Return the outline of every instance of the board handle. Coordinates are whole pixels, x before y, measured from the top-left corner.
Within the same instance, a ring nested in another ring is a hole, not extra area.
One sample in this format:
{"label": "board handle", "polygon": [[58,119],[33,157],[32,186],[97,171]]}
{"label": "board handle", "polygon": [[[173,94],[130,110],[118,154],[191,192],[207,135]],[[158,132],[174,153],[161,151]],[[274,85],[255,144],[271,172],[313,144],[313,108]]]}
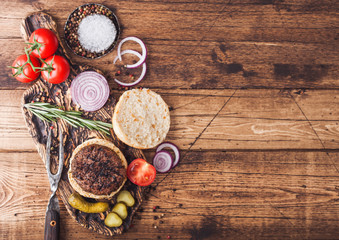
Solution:
{"label": "board handle", "polygon": [[58,212],[54,210],[47,210],[45,220],[45,221],[44,240],[59,240],[60,221]]}

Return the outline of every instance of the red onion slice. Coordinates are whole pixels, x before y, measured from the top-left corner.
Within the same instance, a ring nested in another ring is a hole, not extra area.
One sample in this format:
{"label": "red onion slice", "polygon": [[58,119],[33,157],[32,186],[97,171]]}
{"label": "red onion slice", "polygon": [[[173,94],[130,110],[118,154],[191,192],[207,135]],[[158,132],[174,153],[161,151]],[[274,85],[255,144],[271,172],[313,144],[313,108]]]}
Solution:
{"label": "red onion slice", "polygon": [[125,66],[128,68],[136,68],[143,64],[144,63],[146,59],[147,51],[145,44],[139,38],[135,37],[128,37],[126,38],[125,38],[119,43],[117,51],[119,60],[122,61],[122,58],[123,52],[121,52],[121,48],[124,42],[125,43],[127,41],[134,41],[138,43],[141,46],[142,50],[142,55],[138,58],[140,58],[138,62],[134,64],[128,65]]}
{"label": "red onion slice", "polygon": [[[138,79],[135,81],[131,83],[124,83],[114,78],[114,81],[118,83],[120,85],[124,87],[131,87],[139,83],[144,77],[146,73],[146,63],[143,63],[142,66],[142,71]],[[140,58],[141,58],[141,54],[133,50],[125,50],[121,52],[121,56],[125,54],[132,54]],[[119,56],[118,56],[114,59],[113,64],[115,64],[116,62],[119,58]]]}
{"label": "red onion slice", "polygon": [[161,144],[157,147],[156,152],[160,152],[161,150],[165,148],[169,148],[172,149],[175,155],[175,157],[172,167],[173,168],[179,163],[180,157],[180,153],[178,147],[174,144],[169,142],[165,142]]}
{"label": "red onion slice", "polygon": [[83,110],[88,111],[95,111],[103,107],[107,101],[109,96],[109,86],[107,81],[104,76],[96,72],[92,71],[85,71],[76,76],[73,80],[71,86],[71,95],[72,99],[75,103],[80,105]]}
{"label": "red onion slice", "polygon": [[173,159],[170,153],[166,151],[160,151],[156,153],[153,159],[153,165],[158,172],[163,173],[168,172],[172,167],[173,163]]}

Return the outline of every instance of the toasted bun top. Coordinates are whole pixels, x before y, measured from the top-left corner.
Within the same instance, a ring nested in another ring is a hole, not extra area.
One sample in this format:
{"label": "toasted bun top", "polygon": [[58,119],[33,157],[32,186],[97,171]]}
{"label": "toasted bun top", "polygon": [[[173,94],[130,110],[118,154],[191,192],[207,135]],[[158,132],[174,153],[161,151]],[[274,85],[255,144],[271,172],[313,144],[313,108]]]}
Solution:
{"label": "toasted bun top", "polygon": [[135,89],[124,92],[120,98],[115,108],[113,116],[113,128],[115,133],[119,139],[128,145],[140,149],[146,149],[155,147],[165,139],[170,127],[170,119],[169,108],[160,95],[148,89]]}
{"label": "toasted bun top", "polygon": [[128,164],[124,156],[120,150],[111,142],[103,139],[91,139],[86,141],[78,146],[76,148],[72,154],[70,161],[69,169],[68,172],[69,182],[76,192],[85,197],[97,199],[108,199],[112,198],[115,194],[119,192],[122,187],[125,183],[127,178],[125,177],[121,184],[117,190],[109,194],[105,195],[97,195],[86,191],[82,189],[82,187],[78,184],[76,180],[73,176],[72,162],[77,154],[78,153],[84,148],[91,145],[100,145],[108,148],[112,150],[117,154],[121,161],[121,162],[125,169],[127,169]]}

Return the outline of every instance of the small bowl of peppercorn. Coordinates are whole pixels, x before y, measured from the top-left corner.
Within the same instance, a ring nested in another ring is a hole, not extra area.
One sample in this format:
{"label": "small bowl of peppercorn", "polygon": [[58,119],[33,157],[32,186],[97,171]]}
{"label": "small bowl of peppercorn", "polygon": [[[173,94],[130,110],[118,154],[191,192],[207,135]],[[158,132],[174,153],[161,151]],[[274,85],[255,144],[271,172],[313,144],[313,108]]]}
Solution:
{"label": "small bowl of peppercorn", "polygon": [[68,46],[75,54],[84,58],[91,59],[99,58],[111,52],[116,44],[120,34],[120,29],[117,17],[110,9],[103,5],[99,4],[95,4],[84,4],[75,9],[69,16],[65,24],[64,30],[65,32],[65,41]]}

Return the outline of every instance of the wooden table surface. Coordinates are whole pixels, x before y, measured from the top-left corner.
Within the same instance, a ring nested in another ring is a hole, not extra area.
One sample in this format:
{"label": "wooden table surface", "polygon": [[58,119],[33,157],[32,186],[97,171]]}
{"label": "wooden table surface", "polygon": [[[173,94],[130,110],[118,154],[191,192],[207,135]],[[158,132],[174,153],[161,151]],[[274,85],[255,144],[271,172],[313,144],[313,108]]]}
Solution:
{"label": "wooden table surface", "polygon": [[[143,204],[134,221],[134,226],[116,239],[166,239],[168,235],[173,239],[339,239],[339,106],[338,39],[339,35],[338,4],[335,0],[265,0],[147,1],[133,0],[129,1],[96,1],[114,10],[122,26],[122,37],[136,36],[144,40],[149,51],[147,76],[139,86],[148,87],[160,93],[171,108],[171,127],[167,140],[176,143],[180,148],[183,156],[180,164],[168,174],[158,174],[154,187]],[[59,32],[63,39],[63,26],[68,15],[74,8],[88,1],[16,0],[2,0],[0,15],[0,211],[0,239],[42,239],[45,211],[50,192],[45,168],[28,133],[21,112],[20,101],[23,91],[31,85],[18,82],[10,76],[10,70],[6,67],[19,55],[23,53],[24,43],[20,34],[20,21],[29,13],[41,10],[53,16],[57,22]],[[81,227],[70,217],[61,202],[61,239],[109,239]],[[118,87],[113,83],[112,62],[117,52],[113,52],[100,60],[84,60],[70,53],[74,62],[92,65],[104,71],[113,89]],[[154,149],[144,151],[149,161],[154,154]],[[119,97],[122,92],[117,90],[115,96]],[[160,206],[154,213],[153,206]]]}

